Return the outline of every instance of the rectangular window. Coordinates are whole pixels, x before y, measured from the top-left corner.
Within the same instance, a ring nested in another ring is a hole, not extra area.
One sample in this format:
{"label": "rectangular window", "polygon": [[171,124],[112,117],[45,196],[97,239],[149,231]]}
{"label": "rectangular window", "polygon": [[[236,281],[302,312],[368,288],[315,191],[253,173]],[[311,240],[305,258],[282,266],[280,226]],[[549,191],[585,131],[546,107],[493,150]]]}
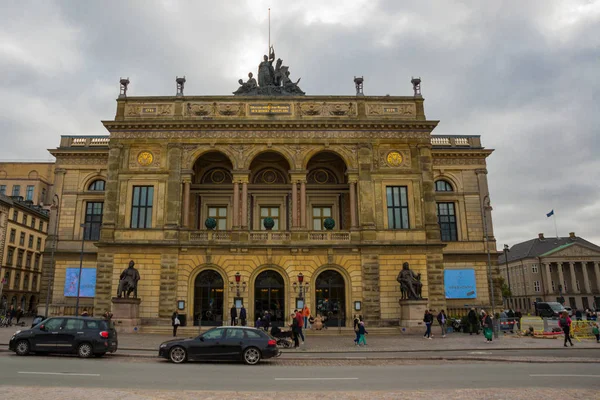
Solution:
{"label": "rectangular window", "polygon": [[17,260],[17,264],[15,264],[19,267],[22,267],[23,265],[24,250],[18,250]]}
{"label": "rectangular window", "polygon": [[442,241],[458,241],[455,208],[454,203],[437,203],[438,213],[438,223],[440,227],[441,237]]}
{"label": "rectangular window", "polygon": [[31,223],[30,226],[31,228],[35,229],[36,221],[36,219],[32,217]]}
{"label": "rectangular window", "polygon": [[133,186],[133,193],[132,210],[131,221],[131,228],[152,228],[152,218],[153,198],[154,186]]}
{"label": "rectangular window", "polygon": [[534,281],[534,291],[536,292],[540,292],[540,282],[538,281]]}
{"label": "rectangular window", "polygon": [[20,185],[13,185],[12,196],[20,196]]}
{"label": "rectangular window", "polygon": [[264,223],[264,219],[268,217],[272,218],[274,222],[274,226],[273,226],[272,230],[279,230],[279,207],[261,207],[260,212],[261,219],[260,220],[260,228],[261,230],[265,230]]}
{"label": "rectangular window", "polygon": [[9,242],[14,244],[16,239],[16,229],[11,229],[10,235]]}
{"label": "rectangular window", "polygon": [[0,185],[0,194],[5,195],[6,195],[6,185]]}
{"label": "rectangular window", "polygon": [[32,257],[32,253],[31,252],[27,252],[26,259],[26,268],[31,268]]}
{"label": "rectangular window", "polygon": [[43,232],[44,230],[44,223],[41,219],[39,222],[39,230]]}
{"label": "rectangular window", "polygon": [[227,208],[225,207],[214,206],[208,208],[208,217],[216,219],[216,230],[227,230]]}
{"label": "rectangular window", "polygon": [[580,284],[578,280],[576,282],[576,289],[579,293],[580,289]]}
{"label": "rectangular window", "polygon": [[388,223],[388,229],[408,229],[409,227],[408,205],[407,196],[407,186],[390,186],[386,188]]}
{"label": "rectangular window", "polygon": [[99,240],[100,236],[100,230],[102,221],[103,213],[103,202],[87,202],[86,207],[85,223],[86,225],[84,239],[87,240]]}
{"label": "rectangular window", "polygon": [[325,230],[324,223],[325,219],[331,218],[332,214],[332,207],[320,207],[316,206],[318,207],[313,207],[313,230]]}
{"label": "rectangular window", "polygon": [[572,309],[576,309],[577,308],[576,301],[575,297],[569,297],[569,305]]}
{"label": "rectangular window", "polygon": [[21,232],[20,237],[19,245],[22,246],[26,245],[25,244],[25,236],[26,236],[25,232]]}
{"label": "rectangular window", "polygon": [[538,273],[538,268],[537,264],[533,264],[532,267],[532,273]]}
{"label": "rectangular window", "polygon": [[41,246],[42,240],[41,238],[37,238],[37,242],[36,247],[37,250],[41,250]]}
{"label": "rectangular window", "polygon": [[28,200],[33,201],[34,191],[34,186],[32,185],[28,185],[26,189],[26,200]]}
{"label": "rectangular window", "polygon": [[12,266],[13,264],[14,248],[10,247],[9,246],[7,253],[7,258],[6,262],[7,266]]}
{"label": "rectangular window", "polygon": [[33,235],[30,234],[29,237],[28,246],[29,248],[33,248],[34,239]]}
{"label": "rectangular window", "polygon": [[555,282],[553,281],[551,281],[551,286],[553,293],[555,290]]}
{"label": "rectangular window", "polygon": [[13,213],[13,221],[17,222],[18,220],[18,211],[15,210]]}
{"label": "rectangular window", "polygon": [[590,308],[589,303],[588,297],[584,296],[583,298],[582,296],[582,308],[585,310]]}
{"label": "rectangular window", "polygon": [[39,269],[40,259],[40,254],[36,254],[35,256],[34,265],[34,270],[38,270]]}
{"label": "rectangular window", "polygon": [[23,225],[27,225],[28,220],[28,216],[25,214],[23,214],[22,223]]}

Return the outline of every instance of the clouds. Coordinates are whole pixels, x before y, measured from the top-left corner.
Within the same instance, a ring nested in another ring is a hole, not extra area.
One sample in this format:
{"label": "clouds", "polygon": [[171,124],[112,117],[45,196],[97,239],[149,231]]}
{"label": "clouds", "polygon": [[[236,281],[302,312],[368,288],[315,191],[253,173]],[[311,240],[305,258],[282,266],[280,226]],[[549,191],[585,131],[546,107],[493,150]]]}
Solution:
{"label": "clouds", "polygon": [[106,134],[99,120],[113,118],[119,77],[131,77],[130,95],[174,95],[176,76],[187,75],[186,94],[225,95],[237,89],[237,80],[256,68],[267,48],[267,8],[272,7],[271,39],[277,54],[290,69],[292,79],[302,78],[302,89],[311,95],[354,94],[353,76],[365,75],[365,95],[411,95],[410,76],[422,76],[427,118],[441,120],[435,134],[480,134],[485,147],[496,149],[488,163],[496,236],[500,242],[509,244],[535,237],[538,232],[553,233],[553,226],[544,214],[554,207],[561,236],[571,231],[600,244],[598,227],[600,206],[599,117],[600,0],[504,2],[448,1],[401,2],[396,0],[291,1],[111,1],[98,2],[48,1],[4,1],[0,15],[0,140],[0,159],[48,159],[47,148],[57,147],[60,134]]}

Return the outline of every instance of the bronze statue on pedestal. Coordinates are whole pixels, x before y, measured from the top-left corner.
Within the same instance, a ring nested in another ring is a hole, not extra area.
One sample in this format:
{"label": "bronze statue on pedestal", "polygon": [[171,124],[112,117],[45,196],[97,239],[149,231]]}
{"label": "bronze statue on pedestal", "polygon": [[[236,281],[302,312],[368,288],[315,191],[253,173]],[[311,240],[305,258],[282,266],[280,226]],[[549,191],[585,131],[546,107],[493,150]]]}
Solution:
{"label": "bronze statue on pedestal", "polygon": [[416,274],[409,269],[409,262],[404,262],[401,270],[396,280],[400,283],[402,295],[402,299],[414,300],[418,300],[422,299],[422,289],[421,274]]}
{"label": "bronze statue on pedestal", "polygon": [[140,275],[137,269],[134,268],[135,262],[131,260],[127,269],[123,270],[120,276],[119,286],[117,292],[117,297],[120,298],[123,296],[128,299],[133,291],[133,298],[137,298],[137,283],[140,279]]}

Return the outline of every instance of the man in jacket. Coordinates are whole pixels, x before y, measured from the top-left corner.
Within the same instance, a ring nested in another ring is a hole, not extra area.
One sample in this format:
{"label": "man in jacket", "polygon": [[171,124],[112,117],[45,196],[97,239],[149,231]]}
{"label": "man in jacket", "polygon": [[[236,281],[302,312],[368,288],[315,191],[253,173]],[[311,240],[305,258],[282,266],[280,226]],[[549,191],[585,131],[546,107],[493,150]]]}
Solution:
{"label": "man in jacket", "polygon": [[302,344],[304,344],[305,339],[302,331],[303,329],[303,321],[304,319],[301,312],[297,310],[294,310],[298,324],[298,333],[302,340]]}
{"label": "man in jacket", "polygon": [[237,310],[235,303],[231,308],[230,312],[231,320],[231,326],[236,326]]}
{"label": "man in jacket", "polygon": [[433,320],[433,316],[430,310],[426,310],[425,313],[423,321],[425,323],[426,327],[426,331],[423,338],[432,339],[433,335],[431,333],[431,327]]}
{"label": "man in jacket", "polygon": [[440,326],[442,333],[442,338],[445,338],[446,336],[446,326],[447,318],[444,310],[441,310],[439,314],[438,312],[437,319],[437,320]]}
{"label": "man in jacket", "polygon": [[559,320],[559,325],[562,329],[564,334],[564,347],[567,347],[567,343],[568,341],[572,347],[573,343],[570,336],[570,329],[572,321],[569,317],[567,311],[563,311]]}
{"label": "man in jacket", "polygon": [[247,313],[245,307],[242,305],[239,316],[241,324],[241,326],[246,326]]}
{"label": "man in jacket", "polygon": [[298,323],[297,312],[291,314],[292,322],[290,325],[292,331],[294,343],[294,348],[298,348],[299,346],[298,332],[299,328]]}

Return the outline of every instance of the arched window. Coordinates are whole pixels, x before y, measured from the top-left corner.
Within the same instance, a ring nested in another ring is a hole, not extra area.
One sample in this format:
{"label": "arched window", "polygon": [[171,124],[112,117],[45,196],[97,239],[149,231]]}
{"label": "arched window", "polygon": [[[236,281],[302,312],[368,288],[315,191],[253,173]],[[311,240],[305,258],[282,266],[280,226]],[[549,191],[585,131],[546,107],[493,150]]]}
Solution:
{"label": "arched window", "polygon": [[88,188],[89,191],[104,191],[105,189],[105,182],[106,181],[98,179],[100,180],[96,180],[91,183]]}
{"label": "arched window", "polygon": [[435,182],[435,191],[438,192],[451,192],[454,190],[453,189],[451,185],[448,181],[444,180],[439,180]]}

